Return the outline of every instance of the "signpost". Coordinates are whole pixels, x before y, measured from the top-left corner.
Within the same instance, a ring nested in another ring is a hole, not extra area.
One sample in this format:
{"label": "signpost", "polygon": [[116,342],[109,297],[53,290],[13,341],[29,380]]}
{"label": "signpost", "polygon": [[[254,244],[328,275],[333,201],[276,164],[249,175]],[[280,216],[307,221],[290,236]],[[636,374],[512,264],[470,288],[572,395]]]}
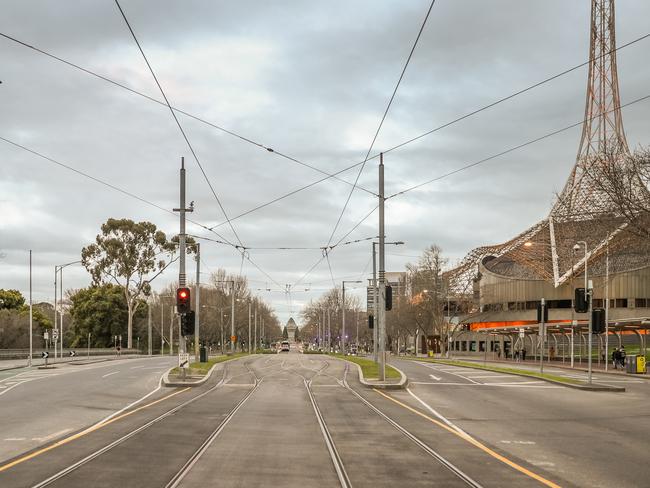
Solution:
{"label": "signpost", "polygon": [[180,353],[179,356],[179,367],[185,369],[189,369],[189,354],[187,353]]}
{"label": "signpost", "polygon": [[49,352],[45,351],[42,352],[42,357],[45,361],[45,367],[47,368],[48,359],[49,355]]}
{"label": "signpost", "polygon": [[72,349],[69,353],[69,355],[72,359],[73,361],[75,356],[76,356],[76,352],[73,350]]}

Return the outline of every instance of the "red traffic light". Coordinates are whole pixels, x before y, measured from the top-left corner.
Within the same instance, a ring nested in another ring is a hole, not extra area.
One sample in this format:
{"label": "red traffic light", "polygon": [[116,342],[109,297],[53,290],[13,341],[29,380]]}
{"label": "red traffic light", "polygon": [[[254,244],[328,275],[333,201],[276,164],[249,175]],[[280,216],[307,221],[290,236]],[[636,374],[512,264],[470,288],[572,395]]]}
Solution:
{"label": "red traffic light", "polygon": [[177,288],[176,298],[177,312],[180,314],[187,314],[190,310],[190,288]]}

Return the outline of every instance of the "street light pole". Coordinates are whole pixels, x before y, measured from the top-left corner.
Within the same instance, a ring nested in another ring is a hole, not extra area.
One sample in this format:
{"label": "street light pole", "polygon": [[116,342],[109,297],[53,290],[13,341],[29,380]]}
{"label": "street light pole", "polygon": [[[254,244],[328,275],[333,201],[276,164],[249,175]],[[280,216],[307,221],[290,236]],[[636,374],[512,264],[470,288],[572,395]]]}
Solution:
{"label": "street light pole", "polygon": [[578,245],[582,244],[584,246],[585,254],[584,260],[585,270],[585,293],[588,299],[588,372],[588,383],[592,385],[592,338],[593,326],[592,322],[593,298],[593,286],[588,279],[588,253],[586,241],[578,241]]}
{"label": "street light pole", "polygon": [[29,253],[29,350],[28,367],[32,367],[33,343],[33,310],[32,287],[32,251],[30,248]]}
{"label": "street light pole", "polygon": [[195,243],[196,251],[196,280],[195,293],[196,297],[195,310],[194,337],[195,361],[200,363],[200,291],[200,243]]}
{"label": "street light pole", "polygon": [[252,340],[251,333],[251,312],[252,304],[249,300],[248,315],[248,354],[251,354],[251,338]]}
{"label": "street light pole", "polygon": [[235,327],[234,323],[235,317],[235,282],[233,279],[232,283],[231,296],[231,353],[234,354],[235,352]]}
{"label": "street light pole", "polygon": [[346,327],[346,317],[345,312],[346,308],[345,297],[345,283],[362,283],[358,280],[343,280],[342,283],[342,328],[341,349],[343,355],[346,354],[345,350],[346,330],[345,325]]}

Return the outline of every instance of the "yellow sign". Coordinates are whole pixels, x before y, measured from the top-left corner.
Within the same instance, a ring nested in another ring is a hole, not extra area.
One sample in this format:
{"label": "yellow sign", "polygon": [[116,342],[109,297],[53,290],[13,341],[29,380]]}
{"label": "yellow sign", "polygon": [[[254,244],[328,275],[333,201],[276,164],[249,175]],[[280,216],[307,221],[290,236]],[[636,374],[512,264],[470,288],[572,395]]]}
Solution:
{"label": "yellow sign", "polygon": [[231,337],[231,342],[236,342],[236,338],[238,338],[234,335],[232,336]]}

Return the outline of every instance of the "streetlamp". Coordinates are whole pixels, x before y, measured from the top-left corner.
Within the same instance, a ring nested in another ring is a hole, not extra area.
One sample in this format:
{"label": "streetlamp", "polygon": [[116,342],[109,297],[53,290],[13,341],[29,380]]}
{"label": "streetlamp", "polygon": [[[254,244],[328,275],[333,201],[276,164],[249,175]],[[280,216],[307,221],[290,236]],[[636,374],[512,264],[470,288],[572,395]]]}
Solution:
{"label": "streetlamp", "polygon": [[345,347],[346,334],[345,325],[345,311],[346,307],[345,300],[345,283],[363,283],[359,280],[343,280],[342,283],[342,323],[341,346],[341,351],[344,356],[346,354]]}
{"label": "streetlamp", "polygon": [[235,353],[235,329],[234,325],[235,313],[235,280],[223,280],[221,281],[216,281],[213,283],[228,283],[232,285],[231,294],[231,353]]}
{"label": "streetlamp", "polygon": [[[374,320],[373,337],[373,358],[374,362],[378,363],[378,352],[379,330],[377,317],[378,317],[377,275],[376,258],[376,247],[380,242],[372,242],[373,278],[373,316]],[[386,242],[385,245],[403,245],[404,241],[396,241],[394,242]]]}
{"label": "streetlamp", "polygon": [[[61,307],[59,328],[60,342],[60,359],[63,355],[63,291],[63,269],[68,266],[83,262],[80,260],[71,262],[60,265],[55,265],[55,278],[54,285],[55,289],[54,304],[54,329],[56,329],[57,323],[57,288],[58,274],[60,273],[61,277],[59,285],[61,294],[60,301],[60,309]],[[56,358],[56,340],[54,346],[55,360]]]}
{"label": "streetlamp", "polygon": [[585,285],[585,293],[588,300],[588,383],[592,385],[592,333],[593,329],[592,318],[593,290],[593,284],[588,279],[588,253],[586,241],[579,241],[573,246],[574,251],[580,251],[580,245],[584,246]]}

